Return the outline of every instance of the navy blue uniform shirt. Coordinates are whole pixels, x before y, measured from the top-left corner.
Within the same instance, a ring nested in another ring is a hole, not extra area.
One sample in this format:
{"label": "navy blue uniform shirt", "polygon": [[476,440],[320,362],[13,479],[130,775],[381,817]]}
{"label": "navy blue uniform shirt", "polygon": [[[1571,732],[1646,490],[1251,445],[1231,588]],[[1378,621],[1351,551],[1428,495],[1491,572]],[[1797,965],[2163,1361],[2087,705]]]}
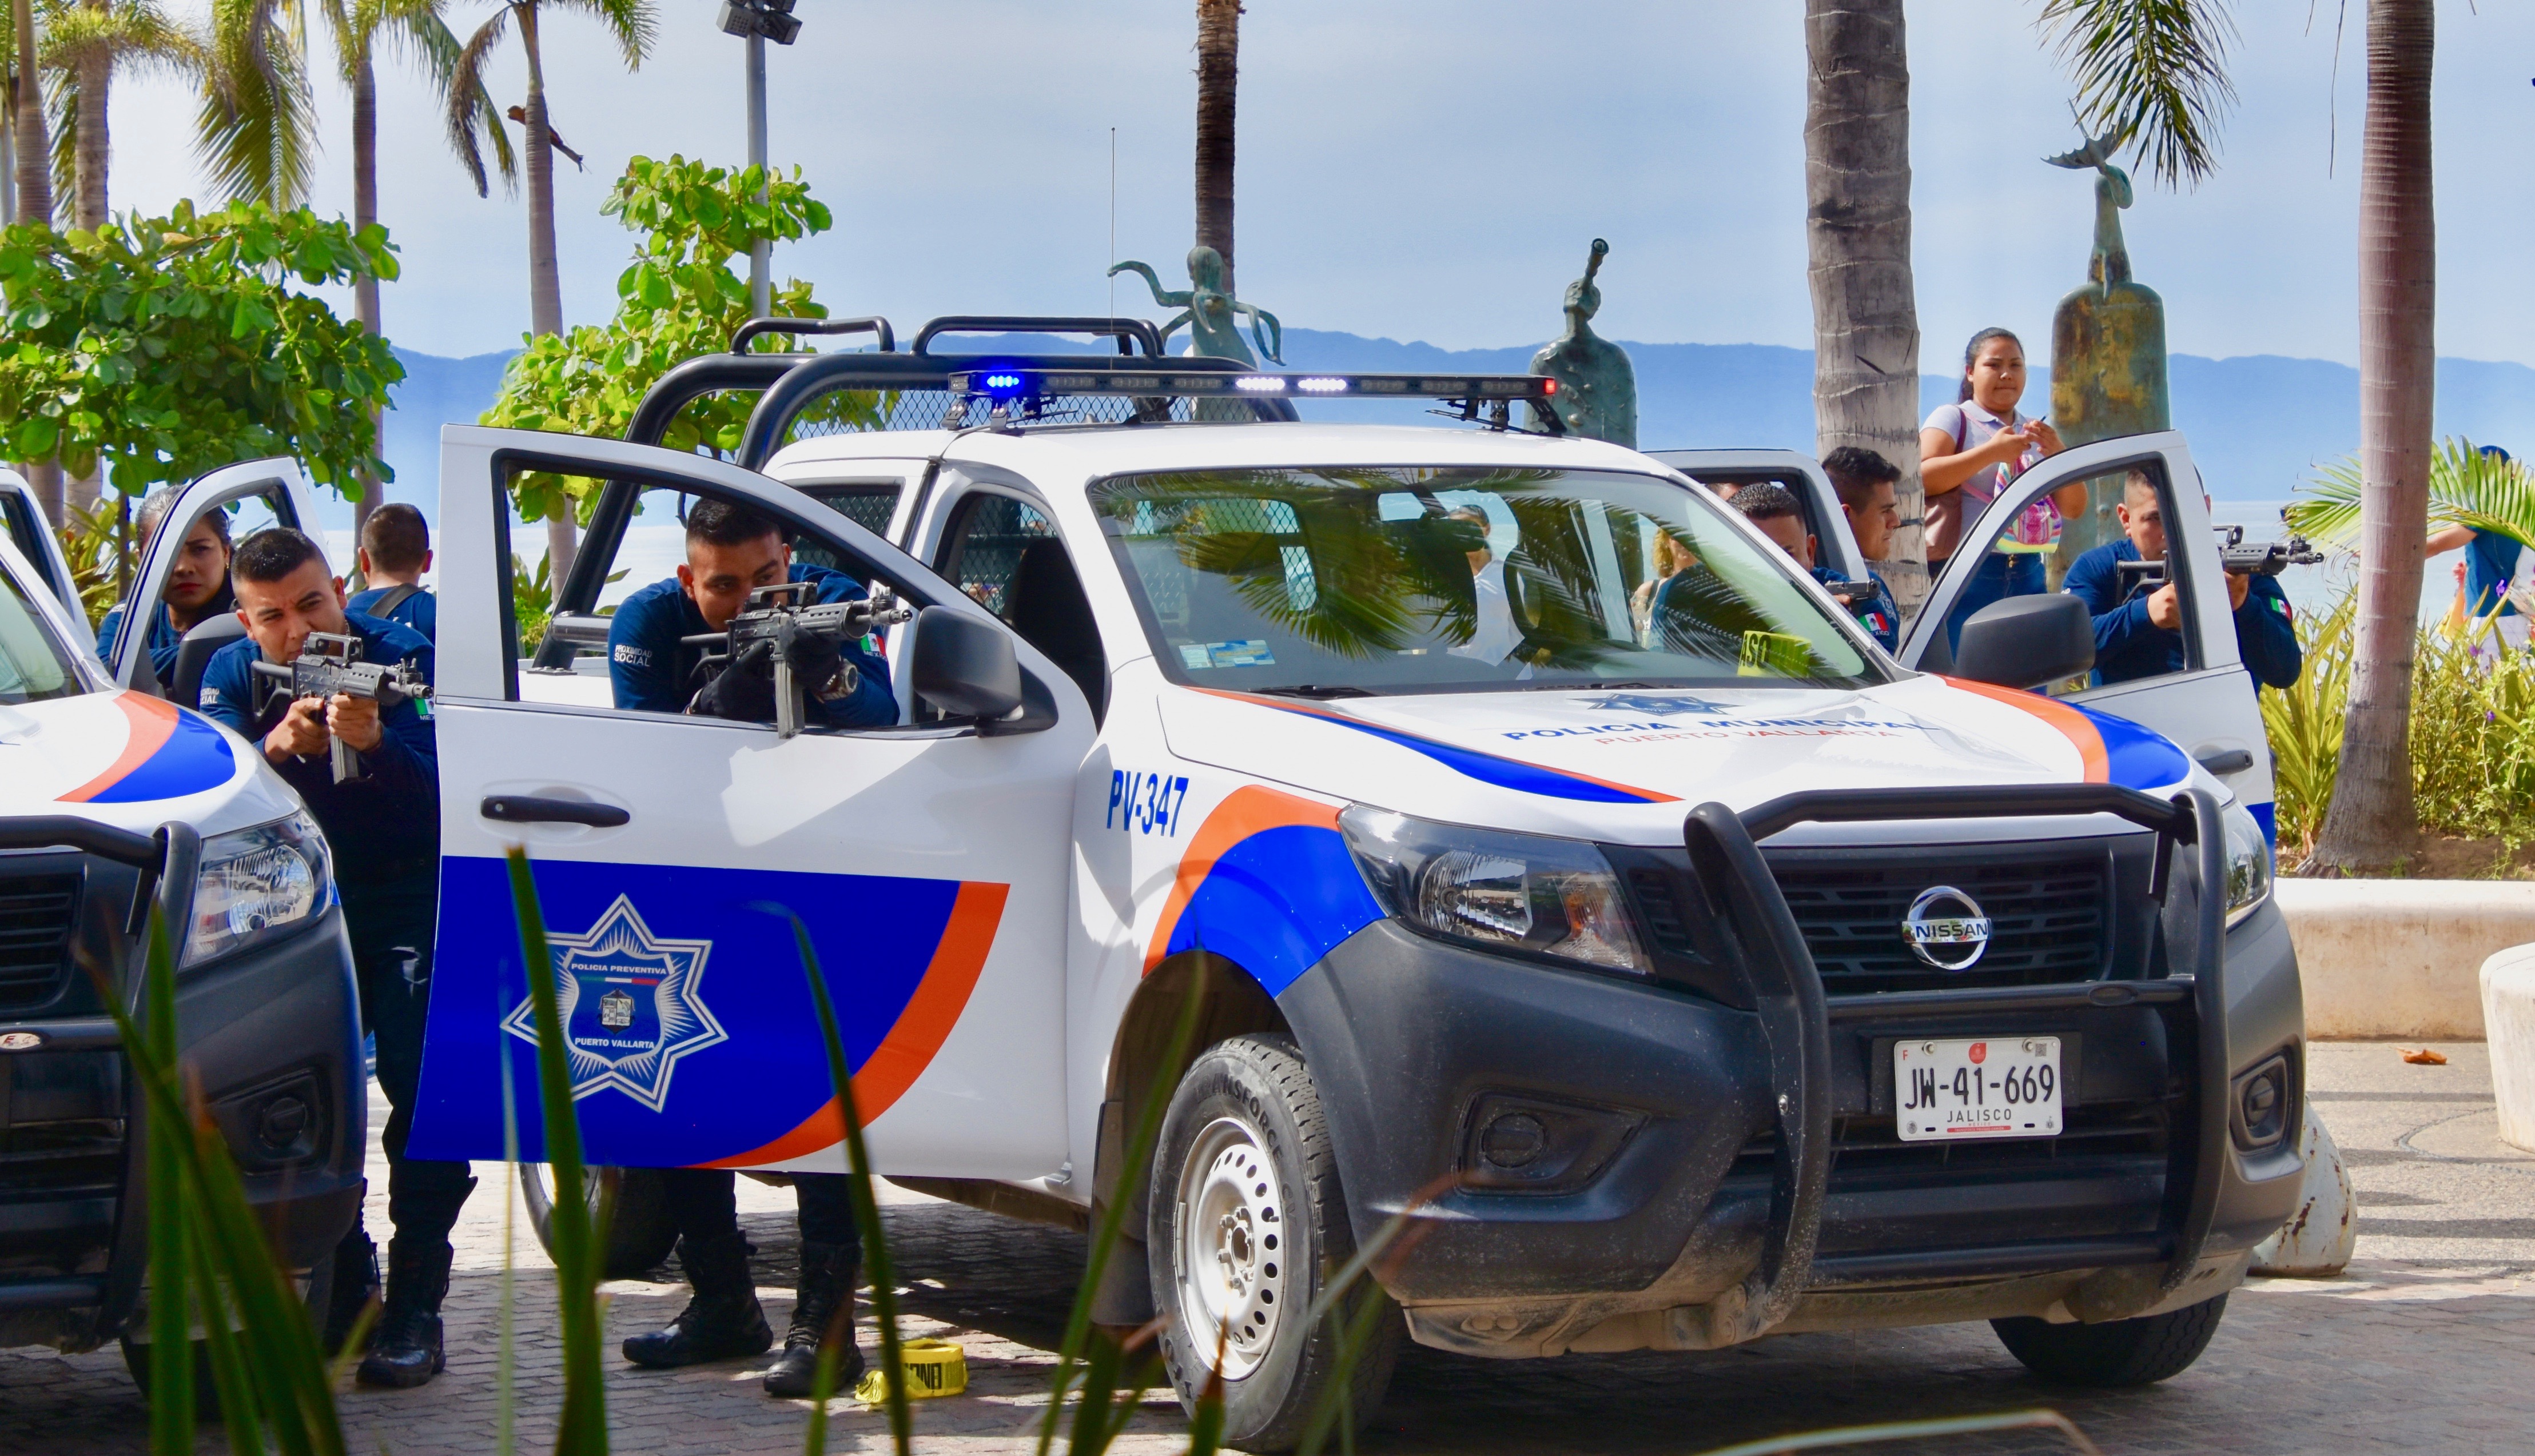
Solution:
{"label": "navy blue uniform shirt", "polygon": [[[415,880],[436,883],[439,837],[439,804],[435,731],[424,705],[409,701],[381,712],[382,742],[361,757],[366,776],[338,785],[333,781],[331,755],[291,758],[278,768],[309,807],[334,852],[339,880],[355,885]],[[287,695],[267,697],[279,686],[251,671],[264,658],[253,637],[233,641],[212,657],[203,679],[200,709],[257,746],[288,709]],[[412,662],[425,682],[433,680],[434,645],[408,628],[347,609],[347,632],[363,640],[363,661],[377,663]]]}
{"label": "navy blue uniform shirt", "polygon": [[[1880,576],[1870,571],[1869,579],[1877,589],[1872,596],[1857,599],[1848,604],[1851,615],[1887,652],[1896,650],[1899,620],[1897,606],[1887,585]],[[1824,584],[1843,583],[1850,579],[1834,568],[1818,566],[1811,569],[1811,574],[1816,580]]]}
{"label": "navy blue uniform shirt", "polygon": [[408,594],[390,611],[378,611],[379,604],[393,592],[401,590],[401,585],[366,590],[349,597],[346,609],[360,612],[404,626],[436,643],[436,596],[428,590],[418,588]]}
{"label": "navy blue uniform shirt", "polygon": [[[620,709],[671,713],[683,713],[700,686],[694,675],[708,648],[682,645],[682,637],[706,634],[711,630],[675,577],[641,588],[626,599],[611,619],[608,661],[615,704]],[[807,721],[831,727],[887,725],[897,722],[897,710],[885,659],[856,642],[843,646],[842,657],[857,669],[861,680],[853,695],[831,700],[809,698],[804,707]],[[819,604],[861,599],[867,594],[859,581],[834,569],[795,563],[789,570],[787,580],[814,583]]]}
{"label": "navy blue uniform shirt", "polygon": [[[2093,681],[2104,685],[2185,670],[2188,660],[2183,633],[2156,627],[2150,622],[2146,599],[2153,591],[2135,577],[2126,584],[2118,563],[2142,559],[2128,538],[2094,548],[2080,556],[2068,574],[2064,588],[2085,602],[2093,618],[2097,657]],[[2275,576],[2252,575],[2246,601],[2233,614],[2241,658],[2258,684],[2282,690],[2294,685],[2302,670],[2302,658],[2287,599]]]}
{"label": "navy blue uniform shirt", "polygon": [[[144,644],[158,680],[163,686],[171,682],[184,634],[176,630],[168,607],[161,601],[155,610],[145,635]],[[114,637],[129,603],[119,603],[108,609],[98,627],[96,637],[96,653],[101,662],[109,660]],[[203,620],[235,611],[234,600],[224,583],[207,604]]]}

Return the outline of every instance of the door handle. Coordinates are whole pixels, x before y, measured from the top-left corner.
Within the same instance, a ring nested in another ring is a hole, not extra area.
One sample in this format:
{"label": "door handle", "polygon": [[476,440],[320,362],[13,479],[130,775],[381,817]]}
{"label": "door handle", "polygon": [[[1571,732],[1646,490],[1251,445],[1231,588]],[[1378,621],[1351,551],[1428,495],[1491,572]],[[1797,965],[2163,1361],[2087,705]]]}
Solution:
{"label": "door handle", "polygon": [[546,822],[571,823],[602,828],[620,826],[630,822],[630,812],[620,807],[587,801],[528,796],[487,795],[480,802],[479,813],[482,818],[509,822]]}
{"label": "door handle", "polygon": [[2223,776],[2243,772],[2253,767],[2255,760],[2251,751],[2242,748],[2205,750],[2195,755],[2196,762],[2212,774]]}

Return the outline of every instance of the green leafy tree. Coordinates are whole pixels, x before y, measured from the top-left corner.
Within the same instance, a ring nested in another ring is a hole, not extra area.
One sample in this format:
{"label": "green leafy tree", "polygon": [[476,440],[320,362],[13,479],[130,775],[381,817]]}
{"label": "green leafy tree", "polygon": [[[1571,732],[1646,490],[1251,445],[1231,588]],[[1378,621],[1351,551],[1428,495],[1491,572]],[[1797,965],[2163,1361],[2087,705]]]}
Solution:
{"label": "green leafy tree", "polygon": [[78,474],[107,463],[115,487],[129,496],[243,459],[285,455],[299,458],[314,479],[348,494],[364,469],[386,474],[368,419],[403,373],[384,339],[338,316],[321,300],[297,289],[395,276],[398,265],[385,230],[242,203],[205,213],[182,202],[168,218],[128,217],[92,232],[22,222],[0,233],[0,299],[5,299],[9,345],[0,355],[0,445],[23,459],[57,458]]}
{"label": "green leafy tree", "polygon": [[[602,211],[641,235],[632,261],[618,279],[619,308],[609,323],[534,337],[509,367],[496,404],[480,418],[487,425],[621,438],[645,393],[671,367],[699,355],[721,351],[750,313],[748,281],[730,266],[760,240],[794,240],[829,229],[833,217],[795,171],[790,176],[713,166],[676,154],[664,160],[634,156]],[[715,394],[697,401],[682,412],[660,443],[673,450],[734,451],[752,401],[743,395]],[[524,519],[581,519],[595,503],[586,494],[596,482],[537,473],[517,476],[517,506]],[[794,277],[773,292],[773,311],[779,318],[825,317],[809,283]],[[837,423],[876,425],[876,404],[868,395],[833,395],[821,411]],[[793,347],[787,336],[768,335],[755,341],[762,350]]]}

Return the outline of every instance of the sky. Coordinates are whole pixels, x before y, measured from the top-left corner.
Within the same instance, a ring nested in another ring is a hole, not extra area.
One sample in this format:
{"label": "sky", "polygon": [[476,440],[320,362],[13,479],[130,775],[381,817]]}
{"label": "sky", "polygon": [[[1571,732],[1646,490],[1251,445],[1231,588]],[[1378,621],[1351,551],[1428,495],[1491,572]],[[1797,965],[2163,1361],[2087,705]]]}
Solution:
{"label": "sky", "polygon": [[[1802,154],[1805,68],[1799,0],[1251,0],[1242,23],[1236,264],[1240,296],[1299,326],[1467,348],[1548,339],[1592,237],[1609,238],[1599,332],[1626,340],[1810,345]],[[775,273],[809,278],[833,314],[887,314],[904,334],[939,313],[1106,313],[1113,258],[1146,259],[1176,284],[1193,228],[1193,0],[968,0],[958,5],[802,0],[799,43],[770,49],[773,159],[796,166],[837,218],[833,232],[775,251]],[[2364,85],[2363,3],[2351,3],[2335,68],[2337,0],[2236,0],[2235,87],[2216,175],[2180,193],[2142,181],[2125,225],[2137,278],[2164,295],[2174,352],[2357,360],[2356,227]],[[2091,177],[2039,162],[2077,144],[2067,80],[2032,26],[2039,0],[1916,0],[1909,6],[1915,269],[1924,369],[1943,373],[1974,329],[2003,324],[2045,345],[2053,305],[2082,279],[2092,228]],[[2507,0],[2441,0],[2435,105],[2441,355],[2535,364],[2526,246],[2535,212],[2525,174],[2535,104],[2535,8]],[[602,322],[633,239],[597,209],[631,153],[744,161],[743,44],[717,31],[713,0],[664,0],[654,52],[632,74],[592,21],[567,14],[548,20],[546,69],[555,127],[589,166],[559,161],[558,218],[567,323]],[[515,347],[527,323],[525,204],[515,195],[479,200],[444,143],[437,109],[413,67],[390,62],[382,78],[382,211],[404,264],[383,301],[387,334],[405,348],[458,356]],[[113,207],[156,212],[205,190],[191,152],[194,98],[179,83],[132,78],[114,91]],[[330,79],[318,91],[325,149],[313,206],[349,212],[348,100]],[[526,74],[514,31],[490,73],[497,103],[522,100]],[[1162,317],[1132,276],[1115,285],[1118,310]],[[491,0],[451,0],[462,36],[495,10]]]}

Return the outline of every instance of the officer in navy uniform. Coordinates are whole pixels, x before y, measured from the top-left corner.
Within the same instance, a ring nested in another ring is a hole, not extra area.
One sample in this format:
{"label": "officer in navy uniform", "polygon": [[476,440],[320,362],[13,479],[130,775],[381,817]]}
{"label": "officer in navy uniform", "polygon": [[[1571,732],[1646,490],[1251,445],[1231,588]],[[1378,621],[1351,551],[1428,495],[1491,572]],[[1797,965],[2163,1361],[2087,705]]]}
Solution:
{"label": "officer in navy uniform", "polygon": [[[2093,619],[2097,657],[2090,681],[2099,686],[2184,671],[2188,664],[2178,584],[2172,577],[2156,584],[2119,570],[2123,562],[2170,560],[2161,500],[2155,483],[2143,471],[2131,470],[2126,477],[2124,499],[2115,512],[2126,538],[2088,550],[2071,565],[2063,589],[2084,601]],[[2283,690],[2296,684],[2304,665],[2290,605],[2275,576],[2230,573],[2224,576],[2242,663],[2258,685]]]}
{"label": "officer in navy uniform", "polygon": [[[1827,585],[1847,584],[1849,578],[1833,568],[1817,565],[1818,538],[1807,531],[1802,509],[1793,493],[1780,484],[1765,481],[1740,487],[1728,503],[1745,516],[1818,581]],[[1853,617],[1888,650],[1894,647],[1897,637],[1898,613],[1881,579],[1870,576],[1877,592],[1852,599],[1846,604]],[[1694,578],[1683,573],[1685,582]]]}
{"label": "officer in navy uniform", "polygon": [[[742,506],[706,499],[689,508],[686,522],[686,559],[675,577],[639,589],[616,611],[609,634],[609,665],[616,707],[769,722],[775,716],[770,674],[732,670],[697,683],[705,648],[685,645],[682,637],[725,631],[755,588],[786,581],[810,583],[821,604],[861,599],[862,583],[833,569],[795,564],[780,523]],[[734,1174],[720,1170],[663,1170],[665,1201],[680,1233],[679,1256],[693,1290],[691,1301],[667,1328],[626,1339],[622,1353],[637,1365],[668,1367],[763,1354],[773,1342],[746,1263],[748,1247],[736,1224]],[[865,1365],[851,1332],[861,1249],[843,1175],[796,1174],[802,1267],[782,1356],[763,1380],[770,1395],[809,1396],[821,1345],[833,1324],[844,1341],[839,1354],[838,1388],[848,1389]],[[813,726],[873,726],[897,722],[887,660],[858,643],[833,648],[803,638],[793,664],[796,680],[806,686],[805,720]]]}
{"label": "officer in navy uniform", "polygon": [[[408,1387],[428,1382],[443,1366],[441,1307],[453,1259],[449,1235],[475,1182],[464,1162],[417,1161],[404,1158],[420,1068],[435,935],[440,821],[435,735],[426,700],[410,700],[383,710],[374,699],[348,697],[291,698],[252,671],[257,662],[294,662],[312,632],[358,637],[366,663],[410,663],[427,683],[433,670],[433,644],[398,624],[345,608],[342,588],[314,540],[294,529],[274,526],[244,540],[231,561],[231,583],[248,636],[215,653],[203,677],[201,709],[254,744],[297,792],[327,837],[352,946],[364,1020],[376,1039],[378,1079],[393,1108],[381,1139],[389,1165],[391,1238],[384,1306],[358,1372],[363,1384]],[[375,1254],[366,1231],[356,1223],[338,1252],[336,1298],[328,1335],[338,1343],[368,1295]],[[333,777],[332,745],[336,738],[359,754],[359,775],[338,784]]]}
{"label": "officer in navy uniform", "polygon": [[427,521],[416,507],[403,503],[389,503],[374,511],[362,527],[357,560],[366,587],[347,602],[349,609],[403,625],[436,643],[436,597],[419,583],[432,562]]}
{"label": "officer in navy uniform", "polygon": [[[171,686],[184,634],[199,623],[234,610],[227,574],[232,547],[225,511],[209,510],[189,524],[183,541],[171,559],[159,601],[152,608],[141,639],[159,684]],[[137,524],[145,542],[155,537],[182,489],[171,485],[149,496],[141,505]],[[110,607],[96,629],[96,651],[101,660],[109,657],[117,631],[130,605],[127,601]]]}

